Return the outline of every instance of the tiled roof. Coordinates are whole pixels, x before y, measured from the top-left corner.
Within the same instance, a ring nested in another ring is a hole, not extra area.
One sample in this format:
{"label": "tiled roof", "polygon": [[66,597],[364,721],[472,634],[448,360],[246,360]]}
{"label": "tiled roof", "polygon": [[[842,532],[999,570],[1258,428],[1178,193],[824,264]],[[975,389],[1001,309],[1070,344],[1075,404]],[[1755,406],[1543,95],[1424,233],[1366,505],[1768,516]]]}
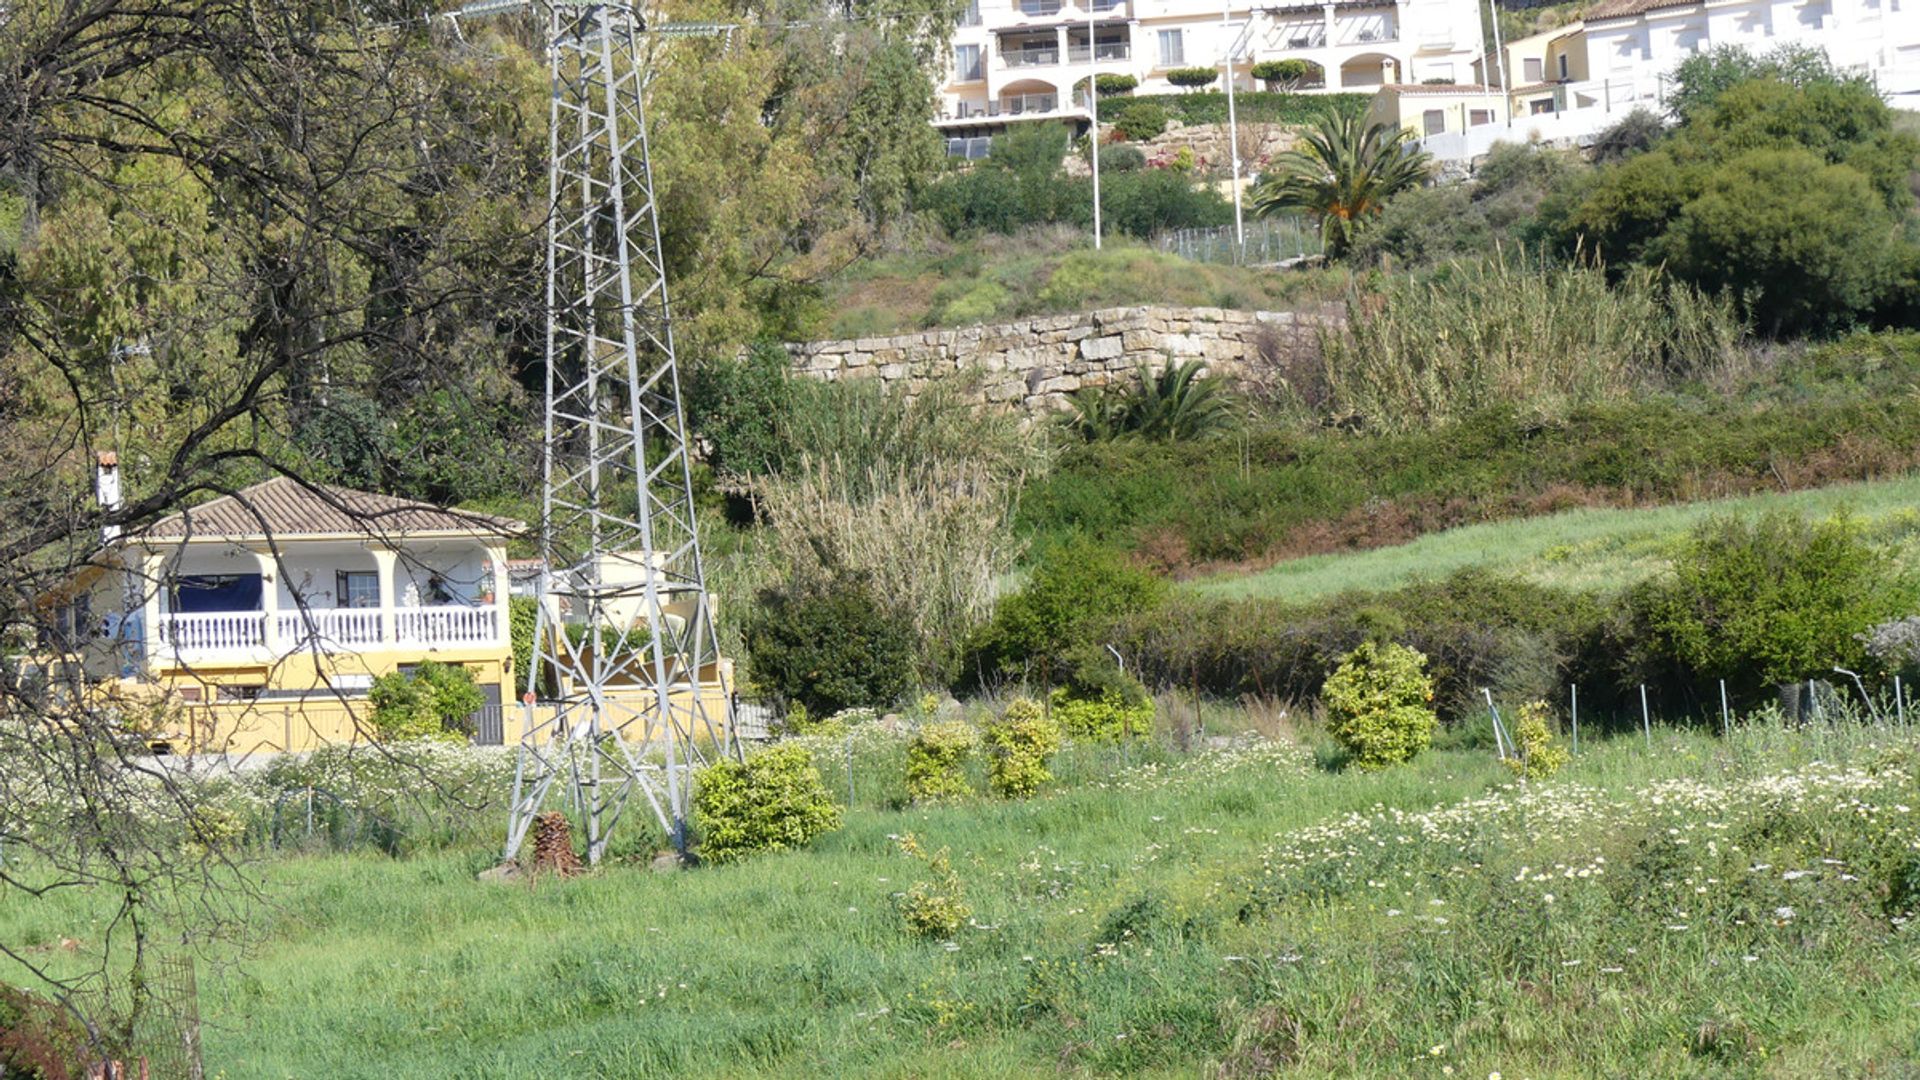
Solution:
{"label": "tiled roof", "polygon": [[1598,4],[1586,10],[1583,17],[1586,22],[1636,15],[1671,7],[1693,6],[1699,0],[1601,0]]}
{"label": "tiled roof", "polygon": [[430,504],[326,485],[305,484],[286,477],[276,477],[160,520],[137,536],[158,539],[237,539],[333,535],[396,536],[421,533],[455,533],[490,536],[516,534],[526,530],[523,523],[495,516],[447,509]]}

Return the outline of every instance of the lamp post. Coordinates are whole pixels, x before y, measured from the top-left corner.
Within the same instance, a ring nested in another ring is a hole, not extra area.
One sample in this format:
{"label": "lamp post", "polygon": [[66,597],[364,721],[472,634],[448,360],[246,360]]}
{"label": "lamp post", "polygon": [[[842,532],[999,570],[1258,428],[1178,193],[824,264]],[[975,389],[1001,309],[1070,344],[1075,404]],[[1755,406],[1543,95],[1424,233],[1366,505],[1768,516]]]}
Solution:
{"label": "lamp post", "polygon": [[1090,120],[1089,135],[1092,184],[1093,240],[1095,249],[1100,250],[1102,246],[1098,117],[1097,106],[1097,53],[1095,19],[1096,0],[1081,0],[1087,5],[1088,32],[1089,73],[1087,85],[1087,101]]}
{"label": "lamp post", "polygon": [[[1234,61],[1241,47],[1250,35],[1253,25],[1251,12],[1238,37],[1230,37],[1223,61],[1229,114],[1229,142],[1232,171],[1231,187],[1233,196],[1237,261],[1245,261],[1244,224],[1240,178],[1241,174],[1241,161],[1238,143]],[[1222,34],[1225,38],[1231,31],[1231,0],[1223,0]]]}

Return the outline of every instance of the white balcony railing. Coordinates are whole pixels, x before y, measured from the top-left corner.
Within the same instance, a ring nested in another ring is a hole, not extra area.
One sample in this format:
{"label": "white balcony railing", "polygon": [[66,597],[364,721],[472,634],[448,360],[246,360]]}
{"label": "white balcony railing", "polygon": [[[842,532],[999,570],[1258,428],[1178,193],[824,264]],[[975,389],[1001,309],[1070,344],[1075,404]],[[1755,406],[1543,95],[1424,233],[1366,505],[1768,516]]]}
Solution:
{"label": "white balcony railing", "polygon": [[376,608],[342,608],[338,609],[309,609],[304,612],[281,613],[279,629],[282,645],[308,647],[316,644],[328,651],[335,651],[341,647],[372,645],[381,642],[380,610]]}
{"label": "white balcony railing", "polygon": [[[279,613],[274,619],[275,648],[284,653],[316,650],[335,653],[394,647],[477,646],[499,644],[504,638],[494,606],[443,605],[393,610],[393,640],[384,635],[381,608],[313,608]],[[221,655],[258,654],[269,649],[266,614],[257,611],[163,614],[157,628],[157,641],[164,654],[202,658]]]}
{"label": "white balcony railing", "polygon": [[158,628],[159,640],[166,651],[176,653],[230,652],[256,650],[265,646],[265,615],[256,611],[171,614],[163,617]]}
{"label": "white balcony railing", "polygon": [[1058,65],[1059,61],[1059,52],[1056,46],[1051,48],[1030,48],[1005,50],[1001,53],[1005,66],[1009,68]]}
{"label": "white balcony railing", "polygon": [[405,645],[489,644],[498,640],[496,613],[492,607],[442,606],[416,609],[402,609],[396,612],[396,627],[399,643]]}
{"label": "white balcony railing", "polygon": [[[1103,61],[1110,60],[1126,60],[1130,58],[1130,45],[1124,41],[1115,43],[1101,43],[1095,48],[1096,58]],[[1070,45],[1068,49],[1068,58],[1070,63],[1086,63],[1089,59],[1089,47],[1083,45]]]}
{"label": "white balcony railing", "polygon": [[1024,15],[1032,17],[1050,16],[1058,13],[1063,5],[1061,0],[1018,0],[1017,9]]}

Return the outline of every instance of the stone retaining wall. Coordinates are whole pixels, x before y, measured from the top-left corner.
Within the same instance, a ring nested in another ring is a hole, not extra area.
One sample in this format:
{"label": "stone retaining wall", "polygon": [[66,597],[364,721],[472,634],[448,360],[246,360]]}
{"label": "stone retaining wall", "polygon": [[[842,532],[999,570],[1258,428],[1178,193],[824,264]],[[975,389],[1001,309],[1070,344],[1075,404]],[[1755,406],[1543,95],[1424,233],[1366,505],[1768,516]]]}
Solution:
{"label": "stone retaining wall", "polygon": [[1257,389],[1293,365],[1318,358],[1318,328],[1342,318],[1337,305],[1307,311],[1246,312],[1213,308],[1131,307],[1029,319],[1005,324],[788,346],[798,372],[822,380],[874,378],[914,396],[933,382],[966,371],[978,372],[977,394],[984,403],[1011,404],[1035,416],[1067,408],[1067,396],[1078,389],[1130,376],[1144,364],[1154,367],[1195,358],[1247,389]]}

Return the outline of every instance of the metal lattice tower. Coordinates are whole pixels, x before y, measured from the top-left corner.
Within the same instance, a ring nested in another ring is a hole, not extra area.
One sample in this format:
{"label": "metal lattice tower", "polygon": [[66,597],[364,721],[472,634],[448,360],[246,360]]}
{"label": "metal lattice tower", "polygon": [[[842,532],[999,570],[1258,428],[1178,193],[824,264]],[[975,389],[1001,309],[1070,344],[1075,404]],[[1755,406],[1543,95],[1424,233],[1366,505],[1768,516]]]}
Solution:
{"label": "metal lattice tower", "polygon": [[721,684],[720,655],[696,528],[688,451],[645,125],[642,15],[627,6],[554,0],[539,6],[547,24],[551,85],[546,378],[541,544],[545,559],[505,855],[513,859],[557,786],[585,823],[588,861],[597,863],[630,800],[638,793],[684,853],[692,770],[735,743],[730,688]]}

